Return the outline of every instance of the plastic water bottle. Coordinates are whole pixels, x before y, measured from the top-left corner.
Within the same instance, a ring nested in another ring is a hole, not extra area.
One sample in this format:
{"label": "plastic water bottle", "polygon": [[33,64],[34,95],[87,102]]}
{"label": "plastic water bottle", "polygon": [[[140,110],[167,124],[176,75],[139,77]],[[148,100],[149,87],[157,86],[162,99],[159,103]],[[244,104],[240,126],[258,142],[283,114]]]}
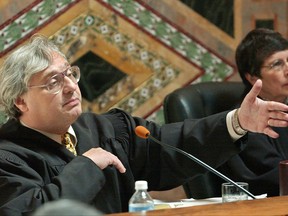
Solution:
{"label": "plastic water bottle", "polygon": [[135,192],[129,201],[129,212],[140,212],[152,210],[154,209],[154,204],[153,200],[147,191],[148,187],[147,181],[136,181],[135,184]]}

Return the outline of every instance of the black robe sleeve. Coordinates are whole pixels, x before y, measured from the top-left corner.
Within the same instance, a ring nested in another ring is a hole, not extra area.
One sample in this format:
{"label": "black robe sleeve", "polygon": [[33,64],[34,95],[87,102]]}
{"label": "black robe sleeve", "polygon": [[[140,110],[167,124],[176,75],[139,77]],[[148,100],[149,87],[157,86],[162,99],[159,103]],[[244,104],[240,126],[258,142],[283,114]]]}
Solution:
{"label": "black robe sleeve", "polygon": [[219,166],[219,171],[227,175],[231,178],[237,181],[244,181],[249,183],[249,189],[253,194],[258,195],[263,194],[267,194],[267,196],[279,196],[279,162],[288,159],[288,146],[287,144],[288,132],[287,128],[274,128],[280,136],[276,139],[271,138],[263,134],[253,133],[248,132],[247,147],[239,154],[234,156],[220,167]]}
{"label": "black robe sleeve", "polygon": [[[181,123],[177,123],[161,126],[143,119],[131,116],[123,111],[115,109],[106,114],[100,115],[89,113],[82,114],[76,122],[72,125],[77,137],[78,142],[76,148],[79,156],[76,157],[64,147],[38,132],[20,125],[19,122],[10,122],[0,129],[0,191],[4,191],[0,197],[0,215],[7,216],[19,216],[30,215],[37,207],[46,202],[63,198],[75,199],[92,205],[104,213],[109,213],[127,211],[128,201],[134,191],[135,180],[148,180],[149,190],[162,190],[172,188],[206,171],[201,167],[178,153],[162,147],[149,139],[144,139],[137,137],[134,131],[137,125],[144,125],[156,139],[184,150],[203,160],[214,167],[221,165],[233,155],[242,150],[245,141],[245,137],[233,143],[226,127],[226,113],[218,114],[202,120],[187,120]],[[91,148],[101,147],[117,156],[122,162],[126,168],[127,172],[121,175],[115,167],[110,166],[102,170],[89,159],[81,155]]]}

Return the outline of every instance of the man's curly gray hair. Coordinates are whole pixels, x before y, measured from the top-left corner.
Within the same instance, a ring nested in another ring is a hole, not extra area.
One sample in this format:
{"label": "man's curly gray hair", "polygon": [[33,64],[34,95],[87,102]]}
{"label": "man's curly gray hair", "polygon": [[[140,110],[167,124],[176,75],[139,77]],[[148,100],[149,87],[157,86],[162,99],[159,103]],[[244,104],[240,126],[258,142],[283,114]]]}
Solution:
{"label": "man's curly gray hair", "polygon": [[0,105],[2,110],[7,117],[14,118],[18,118],[21,114],[20,110],[15,106],[15,102],[17,98],[28,91],[28,83],[32,75],[42,71],[46,69],[50,65],[52,61],[52,53],[58,53],[65,58],[66,58],[64,54],[60,51],[56,45],[46,37],[42,35],[36,35],[32,36],[29,42],[12,52],[5,60],[0,70]]}

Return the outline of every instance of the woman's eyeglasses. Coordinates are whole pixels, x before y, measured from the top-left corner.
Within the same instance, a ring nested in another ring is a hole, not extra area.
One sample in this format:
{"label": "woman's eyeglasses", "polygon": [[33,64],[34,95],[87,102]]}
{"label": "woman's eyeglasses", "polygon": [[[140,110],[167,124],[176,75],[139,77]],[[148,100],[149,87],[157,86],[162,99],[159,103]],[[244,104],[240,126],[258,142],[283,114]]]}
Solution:
{"label": "woman's eyeglasses", "polygon": [[71,66],[64,71],[55,75],[54,75],[48,80],[46,84],[42,85],[27,86],[29,87],[27,88],[46,88],[49,93],[53,94],[57,94],[63,89],[64,83],[64,78],[65,76],[69,78],[71,81],[75,83],[75,84],[79,82],[80,78],[80,70],[78,66]]}
{"label": "woman's eyeglasses", "polygon": [[271,64],[266,66],[261,66],[267,68],[270,70],[277,71],[283,71],[287,66],[287,62],[282,60],[283,59],[279,59],[277,60],[276,60],[272,63]]}

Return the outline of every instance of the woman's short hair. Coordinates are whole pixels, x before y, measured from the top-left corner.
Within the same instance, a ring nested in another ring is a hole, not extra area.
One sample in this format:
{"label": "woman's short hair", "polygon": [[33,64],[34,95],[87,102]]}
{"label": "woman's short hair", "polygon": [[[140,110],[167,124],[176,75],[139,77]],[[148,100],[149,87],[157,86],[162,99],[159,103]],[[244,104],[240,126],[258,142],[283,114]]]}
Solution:
{"label": "woman's short hair", "polygon": [[288,41],[279,33],[273,30],[263,28],[259,28],[251,31],[247,34],[238,46],[236,50],[236,57],[235,57],[238,70],[243,82],[245,85],[248,91],[253,87],[246,78],[245,76],[247,73],[257,77],[261,78],[261,68],[265,60],[275,53],[281,51],[288,49]]}

